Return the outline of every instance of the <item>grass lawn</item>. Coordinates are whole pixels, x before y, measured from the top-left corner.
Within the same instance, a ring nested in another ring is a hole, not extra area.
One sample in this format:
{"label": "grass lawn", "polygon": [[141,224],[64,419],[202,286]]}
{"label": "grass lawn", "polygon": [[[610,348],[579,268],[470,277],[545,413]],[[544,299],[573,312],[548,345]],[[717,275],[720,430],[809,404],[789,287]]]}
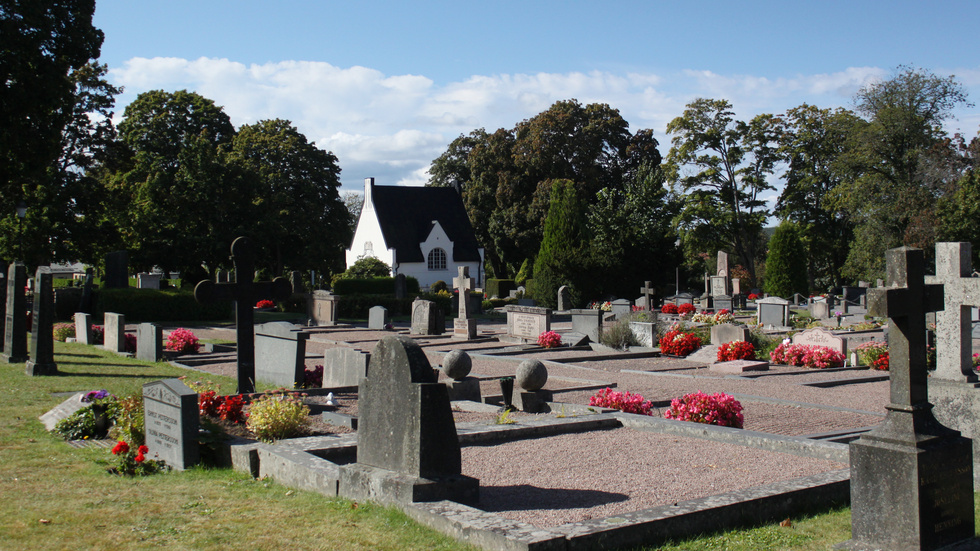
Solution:
{"label": "grass lawn", "polygon": [[[247,548],[252,549],[408,549],[443,550],[474,549],[414,523],[397,510],[288,488],[269,480],[257,480],[230,470],[195,469],[140,478],[119,477],[105,472],[113,457],[107,448],[73,448],[57,436],[46,432],[37,417],[65,399],[55,393],[105,388],[118,396],[140,392],[141,385],[157,379],[199,374],[160,363],[149,363],[120,357],[87,345],[54,343],[59,376],[30,378],[24,374],[24,364],[0,363],[0,496],[0,549],[132,548],[203,549]],[[849,510],[845,509],[791,520],[791,526],[772,525],[708,536],[649,549],[678,550],[825,550],[850,537]],[[236,383],[228,377],[210,377],[225,389],[233,389]]]}

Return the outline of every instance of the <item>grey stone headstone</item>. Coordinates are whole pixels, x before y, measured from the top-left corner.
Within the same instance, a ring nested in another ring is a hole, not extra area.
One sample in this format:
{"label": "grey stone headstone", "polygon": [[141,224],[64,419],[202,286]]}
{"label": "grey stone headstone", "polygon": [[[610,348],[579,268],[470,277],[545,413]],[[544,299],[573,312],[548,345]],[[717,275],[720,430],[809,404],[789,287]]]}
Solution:
{"label": "grey stone headstone", "polygon": [[103,281],[103,286],[110,289],[115,288],[126,288],[129,286],[128,263],[128,252],[123,250],[109,253],[105,255],[105,277]]}
{"label": "grey stone headstone", "polygon": [[595,309],[570,309],[571,317],[572,331],[587,336],[591,342],[599,342],[599,338],[602,330],[602,311]]}
{"label": "grey stone headstone", "polygon": [[306,342],[311,334],[288,322],[270,322],[255,326],[255,364],[256,380],[289,388],[301,386],[305,381]]}
{"label": "grey stone headstone", "polygon": [[750,331],[747,326],[726,323],[711,326],[710,333],[711,345],[719,345],[735,341],[748,341],[750,336]]}
{"label": "grey stone headstone", "polygon": [[[649,347],[654,347],[658,345],[657,336],[657,322],[652,322],[630,321],[629,326],[631,331],[636,338],[640,346]],[[656,313],[653,313],[655,320],[656,318]]]}
{"label": "grey stone headstone", "polygon": [[389,321],[388,310],[382,306],[374,306],[369,309],[368,324],[368,329],[375,330],[383,330]]}
{"label": "grey stone headstone", "polygon": [[632,312],[632,303],[626,299],[617,299],[611,302],[611,313],[618,319],[627,316]]}
{"label": "grey stone headstone", "polygon": [[30,376],[53,375],[59,373],[54,359],[53,340],[54,307],[53,277],[50,268],[41,266],[37,270],[35,280],[35,291],[34,295],[30,358],[26,361],[26,374]]}
{"label": "grey stone headstone", "polygon": [[733,297],[726,295],[722,295],[713,297],[713,306],[715,310],[719,311],[725,309],[731,312],[734,310],[734,306]]}
{"label": "grey stone headstone", "polygon": [[443,333],[445,329],[444,316],[436,303],[428,300],[416,299],[412,304],[412,316],[410,329],[410,333],[416,335],[439,335]]}
{"label": "grey stone headstone", "polygon": [[719,276],[728,277],[730,272],[729,271],[729,256],[727,252],[721,251],[717,251],[717,267],[716,274]]}
{"label": "grey stone headstone", "polygon": [[758,312],[758,321],[765,327],[785,327],[789,326],[789,301],[778,297],[768,297],[756,301]]}
{"label": "grey stone headstone", "polygon": [[461,453],[447,388],[440,384],[421,347],[412,339],[400,336],[389,336],[382,339],[374,350],[368,375],[359,384],[357,463],[341,467],[339,492],[343,497],[406,502],[448,499],[474,503],[478,498],[478,480],[461,475]]}
{"label": "grey stone headstone", "polygon": [[949,242],[936,243],[936,276],[925,278],[928,283],[944,284],[945,309],[936,313],[936,343],[937,363],[934,377],[938,379],[973,383],[979,381],[972,362],[972,309],[980,304],[980,278],[972,276],[972,245],[968,242],[955,243]]}
{"label": "grey stone headstone", "polygon": [[844,545],[854,549],[936,549],[971,539],[975,536],[972,443],[957,431],[945,427],[934,417],[929,399],[929,380],[926,363],[925,313],[944,309],[943,285],[924,283],[925,260],[922,250],[903,247],[885,252],[889,287],[869,290],[869,314],[889,317],[890,335],[890,403],[884,421],[873,430],[850,443],[852,539]]}
{"label": "grey stone headstone", "polygon": [[163,359],[163,330],[161,326],[151,323],[142,323],[137,326],[137,343],[136,358],[141,360],[155,362]]}
{"label": "grey stone headstone", "polygon": [[312,295],[312,299],[310,302],[310,309],[309,316],[317,326],[332,326],[337,324],[337,310],[339,297],[326,290],[315,290]]}
{"label": "grey stone headstone", "polygon": [[199,459],[198,437],[199,425],[198,395],[178,379],[168,379],[145,384],[143,388],[144,416],[146,435],[146,444],[149,450],[148,457],[165,461],[167,465],[176,470],[183,470],[196,464]]}
{"label": "grey stone headstone", "polygon": [[793,344],[816,346],[823,346],[836,351],[847,357],[847,341],[843,338],[834,334],[827,330],[822,328],[812,328],[800,332],[794,335],[792,339]]}
{"label": "grey stone headstone", "polygon": [[107,312],[104,315],[104,349],[118,353],[125,353],[125,316],[122,314]]}
{"label": "grey stone headstone", "polygon": [[27,312],[25,292],[26,280],[26,267],[21,262],[15,262],[8,267],[4,337],[4,344],[2,358],[9,363],[20,363],[27,361]]}
{"label": "grey stone headstone", "polygon": [[291,289],[293,294],[301,294],[305,293],[305,286],[302,279],[302,272],[293,270],[289,274],[289,280]]}
{"label": "grey stone headstone", "polygon": [[731,281],[731,291],[733,295],[738,295],[742,294],[740,278],[731,278],[730,283]]}
{"label": "grey stone headstone", "polygon": [[162,277],[162,274],[156,273],[139,273],[137,276],[137,287],[140,289],[152,289],[159,290]]}
{"label": "grey stone headstone", "polygon": [[680,293],[674,296],[675,305],[679,306],[683,304],[692,304],[693,306],[694,300],[694,296],[689,293]]}
{"label": "grey stone headstone", "polygon": [[568,311],[571,307],[571,295],[569,287],[567,285],[563,285],[558,289],[557,298],[557,310],[562,311]]}
{"label": "grey stone headstone", "polygon": [[362,378],[368,376],[369,361],[371,357],[370,353],[347,347],[327,348],[324,353],[323,364],[324,368],[322,388],[348,387],[357,386]]}
{"label": "grey stone headstone", "polygon": [[395,299],[403,299],[407,297],[407,283],[406,276],[400,273],[394,276],[395,294]]}
{"label": "grey stone headstone", "polygon": [[832,313],[828,304],[824,301],[814,301],[809,306],[809,311],[812,317],[819,320],[831,318]]}
{"label": "grey stone headstone", "polygon": [[7,276],[8,266],[6,262],[0,260],[0,306],[5,310],[0,313],[0,353],[2,353],[3,345],[3,341],[5,333],[6,319],[7,289]]}
{"label": "grey stone headstone", "polygon": [[710,276],[710,294],[714,297],[728,295],[728,278],[725,276]]}
{"label": "grey stone headstone", "polygon": [[83,344],[93,344],[91,315],[83,312],[76,312],[74,315],[76,342]]}
{"label": "grey stone headstone", "polygon": [[507,336],[518,338],[532,342],[536,342],[541,333],[551,330],[551,309],[528,306],[521,306],[509,305],[504,308],[507,316]]}

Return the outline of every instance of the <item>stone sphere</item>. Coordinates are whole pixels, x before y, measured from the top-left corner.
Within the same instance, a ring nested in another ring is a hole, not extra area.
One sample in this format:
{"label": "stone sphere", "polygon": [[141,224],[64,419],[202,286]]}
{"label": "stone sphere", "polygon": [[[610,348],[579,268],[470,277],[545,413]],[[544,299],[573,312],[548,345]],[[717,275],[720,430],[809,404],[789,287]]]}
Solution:
{"label": "stone sphere", "polygon": [[472,361],[467,352],[460,350],[452,350],[444,356],[442,369],[445,375],[456,381],[460,381],[467,377],[471,371],[472,367]]}
{"label": "stone sphere", "polygon": [[521,362],[518,367],[516,374],[516,383],[525,390],[530,391],[537,391],[544,387],[548,378],[548,373],[546,367],[541,361],[533,359],[528,359]]}

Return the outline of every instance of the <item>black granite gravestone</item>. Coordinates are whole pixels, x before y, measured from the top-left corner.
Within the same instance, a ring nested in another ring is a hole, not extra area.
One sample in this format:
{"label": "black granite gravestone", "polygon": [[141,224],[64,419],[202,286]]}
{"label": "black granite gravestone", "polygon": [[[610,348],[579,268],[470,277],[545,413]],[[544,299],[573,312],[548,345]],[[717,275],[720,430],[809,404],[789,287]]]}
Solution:
{"label": "black granite gravestone", "polygon": [[78,307],[76,311],[91,314],[92,310],[91,306],[92,298],[92,290],[94,278],[94,272],[92,268],[86,268],[84,283],[82,290],[81,298]]}
{"label": "black granite gravestone", "polygon": [[925,313],[944,309],[943,284],[924,284],[924,256],[922,250],[904,247],[886,251],[887,287],[868,291],[869,314],[889,317],[890,395],[886,418],[878,427],[850,444],[852,539],[839,546],[846,549],[931,550],[973,538],[975,525],[971,441],[941,424],[934,418],[927,395],[926,332]]}
{"label": "black granite gravestone", "polygon": [[126,288],[129,286],[128,263],[128,254],[126,250],[108,253],[105,257],[105,276],[103,280],[103,287],[111,289],[116,288]]}
{"label": "black granite gravestone", "polygon": [[35,288],[33,304],[33,311],[30,358],[26,363],[26,374],[30,376],[53,375],[59,373],[54,359],[53,344],[54,301],[53,282],[52,272],[49,267],[38,267],[35,276]]}
{"label": "black granite gravestone", "polygon": [[359,414],[357,463],[341,467],[340,494],[350,498],[401,502],[449,500],[471,503],[478,501],[479,480],[461,475],[461,453],[447,388],[437,381],[437,375],[429,363],[423,350],[414,340],[399,335],[382,338],[373,352],[367,377],[361,379],[359,386]]}
{"label": "black granite gravestone", "polygon": [[14,262],[8,269],[3,352],[1,356],[7,363],[20,363],[27,361],[27,312],[25,292],[26,282],[26,267],[21,262]]}
{"label": "black granite gravestone", "polygon": [[[8,266],[5,261],[0,261],[0,306],[5,308],[6,304],[7,290],[7,272]],[[0,316],[0,339],[4,339],[6,318],[5,311]],[[3,342],[0,340],[0,352],[2,352]]]}
{"label": "black granite gravestone", "polygon": [[237,355],[238,393],[253,393],[255,389],[254,313],[253,308],[257,301],[262,299],[283,300],[289,297],[292,289],[287,279],[280,277],[271,282],[253,282],[255,269],[253,246],[247,237],[237,237],[231,245],[231,256],[235,270],[235,283],[215,283],[209,280],[202,281],[197,284],[194,291],[195,299],[200,303],[205,304],[221,300],[230,300],[235,302]]}
{"label": "black granite gravestone", "polygon": [[394,278],[394,291],[396,299],[402,299],[406,298],[407,294],[407,282],[405,274],[397,274]]}

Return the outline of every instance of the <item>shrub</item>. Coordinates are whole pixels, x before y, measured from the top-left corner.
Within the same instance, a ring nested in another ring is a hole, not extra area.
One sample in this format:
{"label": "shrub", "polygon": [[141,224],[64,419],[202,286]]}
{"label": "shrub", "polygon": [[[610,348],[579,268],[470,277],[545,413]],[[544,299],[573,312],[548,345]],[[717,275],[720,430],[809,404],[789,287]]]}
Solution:
{"label": "shrub", "polygon": [[64,342],[69,338],[75,338],[75,323],[58,323],[53,326],[53,339]]}
{"label": "shrub", "polygon": [[237,424],[245,422],[246,418],[244,411],[245,402],[242,395],[231,395],[222,397],[217,409],[218,418]]}
{"label": "shrub", "polygon": [[795,293],[805,294],[807,290],[807,263],[799,253],[803,248],[798,227],[795,223],[788,221],[783,221],[775,230],[769,242],[769,248],[766,265],[765,292],[775,296],[790,297]]}
{"label": "shrub", "polygon": [[666,303],[662,306],[661,311],[662,313],[671,314],[678,314],[678,308],[676,304],[672,303]]}
{"label": "shrub", "polygon": [[[888,348],[886,343],[879,341],[870,341],[860,344],[854,348],[858,355],[860,364],[873,367],[876,369],[888,370]],[[875,364],[883,354],[886,358],[882,364]]]}
{"label": "shrub", "polygon": [[152,321],[206,320],[217,320],[231,318],[232,303],[228,301],[220,301],[206,305],[197,303],[191,290],[158,290],[127,288],[125,289],[101,289],[93,293],[93,317],[97,319],[103,316],[106,311],[124,314],[127,322]]}
{"label": "shrub", "polygon": [[632,394],[628,391],[622,392],[613,391],[612,388],[607,388],[600,390],[593,396],[590,399],[589,405],[620,410],[626,413],[632,413],[652,416],[652,402],[645,400],[640,394]]}
{"label": "shrub", "polygon": [[677,306],[677,313],[681,315],[689,314],[694,312],[695,308],[693,304],[685,303]]}
{"label": "shrub", "polygon": [[628,319],[623,318],[608,326],[603,328],[599,339],[601,344],[615,349],[624,350],[631,346],[637,346],[639,343],[629,326]]}
{"label": "shrub", "polygon": [[335,284],[342,279],[357,279],[380,278],[385,278],[391,275],[391,268],[383,261],[375,257],[364,257],[356,261],[344,272],[334,277],[333,283]]}
{"label": "shrub", "polygon": [[118,400],[118,411],[112,435],[118,439],[130,442],[137,446],[145,444],[144,404],[142,394],[134,394]]}
{"label": "shrub", "polygon": [[547,331],[540,334],[537,341],[538,345],[545,348],[555,348],[561,346],[562,342],[561,336],[556,331]]}
{"label": "shrub", "polygon": [[755,360],[755,349],[752,343],[745,341],[732,341],[727,343],[723,343],[719,348],[717,356],[717,361],[721,362],[739,360]]}
{"label": "shrub", "polygon": [[488,297],[498,297],[502,299],[508,297],[511,290],[516,290],[517,285],[514,279],[491,279],[486,279],[486,293]]}
{"label": "shrub", "polygon": [[323,365],[316,365],[312,368],[306,368],[304,371],[304,388],[321,388],[322,386],[324,367]]}
{"label": "shrub", "polygon": [[445,281],[437,280],[430,287],[430,292],[435,293],[442,291],[448,292],[448,287]]}
{"label": "shrub", "polygon": [[149,459],[144,455],[148,452],[148,448],[144,445],[136,445],[134,442],[135,450],[124,440],[119,440],[116,445],[112,448],[111,453],[117,456],[117,466],[109,469],[111,473],[129,476],[144,476],[158,472],[166,469],[165,462]]}
{"label": "shrub", "polygon": [[269,442],[302,434],[306,429],[309,423],[309,408],[303,404],[302,399],[283,393],[272,393],[264,395],[253,401],[249,409],[247,428],[260,440]]}
{"label": "shrub", "polygon": [[702,345],[702,340],[697,336],[691,333],[682,332],[678,329],[672,329],[661,338],[659,342],[661,353],[674,356],[686,356],[698,349]]}
{"label": "shrub", "polygon": [[792,344],[784,340],[769,356],[774,363],[813,368],[843,367],[844,357],[840,352],[824,346]]}
{"label": "shrub", "polygon": [[201,345],[198,338],[189,330],[183,328],[179,328],[172,331],[168,336],[166,347],[167,350],[175,351],[181,353],[195,353],[199,351]]}
{"label": "shrub", "polygon": [[699,391],[699,392],[686,395],[679,399],[673,399],[669,410],[665,412],[664,418],[737,428],[742,428],[744,420],[741,404],[731,396],[723,393],[716,393],[710,396]]}
{"label": "shrub", "polygon": [[104,327],[97,325],[91,325],[92,335],[92,340],[91,344],[95,345],[104,344]]}
{"label": "shrub", "polygon": [[[68,417],[60,421],[55,425],[54,432],[60,435],[67,440],[80,440],[105,437],[105,433],[101,433],[96,426],[96,416],[93,406],[105,408],[105,414],[110,424],[116,421],[119,409],[116,397],[103,390],[89,392],[82,400],[91,404],[80,409]],[[93,397],[86,401],[85,397]]]}
{"label": "shrub", "polygon": [[[373,278],[343,279],[334,281],[333,288],[333,293],[344,296],[351,295],[378,295],[393,296],[395,291],[395,278],[391,277],[377,277]],[[420,289],[419,284],[417,279],[413,277],[406,277],[406,292],[409,294],[417,294]]]}
{"label": "shrub", "polygon": [[713,324],[730,323],[734,321],[734,317],[728,309],[722,309],[714,315],[712,320]]}

